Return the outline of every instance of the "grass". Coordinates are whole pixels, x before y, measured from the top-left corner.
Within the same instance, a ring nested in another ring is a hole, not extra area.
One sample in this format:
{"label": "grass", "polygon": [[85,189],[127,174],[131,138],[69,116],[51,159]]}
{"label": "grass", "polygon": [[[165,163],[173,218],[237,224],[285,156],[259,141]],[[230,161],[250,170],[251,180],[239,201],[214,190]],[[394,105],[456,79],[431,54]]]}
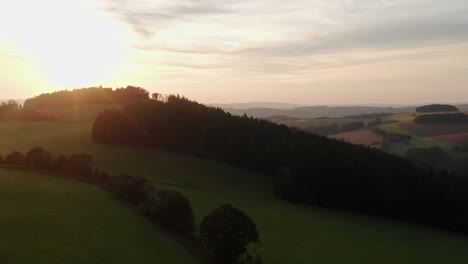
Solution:
{"label": "grass", "polygon": [[398,126],[397,123],[386,123],[388,124],[383,124],[379,126],[379,129],[386,131],[386,132],[412,136],[412,138],[410,142],[410,145],[416,147],[421,148],[440,147],[446,149],[448,149],[454,145],[454,143],[446,141],[431,139],[432,138],[419,137],[409,132],[409,131]]}
{"label": "grass", "polygon": [[380,148],[381,144],[383,141],[383,136],[377,133],[370,129],[360,129],[362,130],[357,130],[349,132],[342,133],[329,136],[330,138],[341,139],[348,142],[355,144],[370,146],[374,146],[375,147]]}
{"label": "grass", "polygon": [[388,116],[382,119],[382,122],[385,123],[404,122],[406,122],[414,120],[414,114],[416,113],[411,113],[411,112],[409,113],[405,113],[396,115]]}
{"label": "grass", "polygon": [[378,128],[382,130],[390,133],[394,133],[404,135],[409,135],[413,136],[410,132],[398,126],[397,123],[389,123],[387,124],[383,124],[378,127]]}
{"label": "grass", "polygon": [[287,126],[300,128],[305,129],[311,127],[323,127],[332,125],[336,125],[340,127],[344,124],[354,122],[362,122],[366,125],[374,119],[367,119],[363,118],[359,119],[345,118],[272,118],[271,120],[276,123],[285,125]]}
{"label": "grass", "polygon": [[132,263],[198,263],[196,258],[175,239],[165,231],[159,228],[142,217],[136,212],[115,200],[104,191],[93,186],[70,180],[34,173],[0,169],[0,225],[1,229],[0,252],[0,262],[12,264],[29,263]]}
{"label": "grass", "polygon": [[[13,150],[27,150],[35,146],[42,146],[56,153],[84,152],[92,154],[98,167],[111,173],[130,172],[136,175],[147,177],[157,188],[178,190],[188,196],[194,208],[197,224],[211,210],[225,203],[230,203],[244,210],[253,217],[258,226],[262,243],[258,246],[254,246],[253,250],[261,254],[265,263],[384,263],[468,263],[468,237],[438,230],[379,218],[287,203],[276,198],[272,193],[272,183],[266,175],[240,169],[221,163],[153,149],[134,147],[99,145],[92,144],[90,137],[91,123],[12,123],[0,123],[0,155]],[[31,198],[27,198],[24,203],[31,202]],[[137,241],[127,243],[139,245]],[[99,196],[90,199],[101,200]],[[129,228],[134,226],[129,225],[121,229]],[[28,231],[34,233],[35,228]],[[151,250],[145,247],[141,250]]]}
{"label": "grass", "polygon": [[59,121],[72,122],[89,122],[94,121],[97,113],[102,111],[106,109],[118,109],[123,107],[118,104],[106,104],[104,105],[99,105],[77,106],[64,107],[50,108],[44,109],[40,112],[46,115],[54,117]]}

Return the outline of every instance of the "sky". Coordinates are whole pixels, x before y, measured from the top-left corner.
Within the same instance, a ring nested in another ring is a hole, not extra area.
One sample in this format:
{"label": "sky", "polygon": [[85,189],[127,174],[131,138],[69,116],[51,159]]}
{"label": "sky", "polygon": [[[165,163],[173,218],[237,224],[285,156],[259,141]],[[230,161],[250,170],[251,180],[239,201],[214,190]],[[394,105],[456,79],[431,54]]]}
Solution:
{"label": "sky", "polygon": [[181,94],[204,103],[267,102],[284,102],[302,104],[407,104],[468,102],[468,1],[463,0],[183,0],[0,0],[0,98],[27,98],[45,92],[91,86],[120,87],[130,85],[140,86],[152,92]]}

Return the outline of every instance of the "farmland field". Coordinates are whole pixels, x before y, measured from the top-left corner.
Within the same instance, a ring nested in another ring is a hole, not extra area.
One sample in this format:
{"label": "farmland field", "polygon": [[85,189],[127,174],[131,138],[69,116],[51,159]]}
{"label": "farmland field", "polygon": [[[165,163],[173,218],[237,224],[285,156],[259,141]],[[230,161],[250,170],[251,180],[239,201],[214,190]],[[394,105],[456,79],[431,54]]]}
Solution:
{"label": "farmland field", "polygon": [[362,121],[366,125],[375,119],[366,119],[362,118],[360,119],[354,118],[356,119],[350,118],[297,118],[283,117],[272,117],[268,119],[273,122],[284,125],[304,129],[311,127],[322,127],[326,126],[335,125],[342,126],[343,124]]}
{"label": "farmland field", "polygon": [[[452,147],[453,143],[432,138],[419,136],[412,133],[408,130],[400,125],[400,123],[387,123],[389,124],[384,124],[379,126],[379,129],[391,133],[393,133],[412,136],[410,143],[411,146],[423,148],[436,147],[447,148]],[[398,153],[401,154],[405,154],[403,153]]]}
{"label": "farmland field", "polygon": [[272,193],[273,185],[268,176],[246,170],[239,169],[222,163],[200,159],[180,154],[140,147],[113,146],[92,144],[90,137],[91,123],[31,123],[9,122],[0,124],[0,155],[16,149],[24,151],[36,146],[42,146],[56,153],[84,152],[94,155],[97,167],[112,173],[129,172],[136,175],[147,177],[158,189],[175,189],[185,194],[190,200],[194,209],[197,223],[211,210],[225,203],[230,203],[246,211],[257,223],[261,237],[261,244],[252,248],[261,254],[265,263],[430,263],[466,263],[468,259],[468,237],[405,223],[378,218],[288,203],[277,199]]}
{"label": "farmland field", "polygon": [[464,144],[468,143],[468,133],[462,133],[458,134],[450,134],[448,135],[434,136],[430,138],[436,140],[451,142],[454,143]]}
{"label": "farmland field", "polygon": [[0,262],[11,264],[34,263],[135,263],[198,263],[197,259],[175,239],[164,231],[142,217],[138,213],[115,200],[103,190],[89,185],[66,179],[34,173],[0,169],[0,224],[1,228],[0,253]]}
{"label": "farmland field", "polygon": [[397,124],[399,127],[404,129],[417,136],[424,137],[431,137],[447,135],[454,134],[461,134],[468,133],[468,124],[417,124],[413,122],[401,122]]}
{"label": "farmland field", "polygon": [[385,123],[400,122],[405,122],[414,120],[414,113],[402,113],[404,114],[400,114],[386,117],[381,120]]}
{"label": "farmland field", "polygon": [[341,139],[348,142],[355,144],[362,145],[379,147],[383,140],[383,136],[382,136],[375,132],[369,129],[365,129],[363,130],[358,130],[344,133],[336,134],[328,137],[331,137],[329,138]]}

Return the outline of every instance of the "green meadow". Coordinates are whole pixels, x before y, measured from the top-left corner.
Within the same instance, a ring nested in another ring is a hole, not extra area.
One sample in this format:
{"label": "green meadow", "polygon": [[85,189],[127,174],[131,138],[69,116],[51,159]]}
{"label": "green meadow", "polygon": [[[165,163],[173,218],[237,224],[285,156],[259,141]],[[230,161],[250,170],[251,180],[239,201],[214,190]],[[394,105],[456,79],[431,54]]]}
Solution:
{"label": "green meadow", "polygon": [[11,264],[36,263],[90,263],[100,264],[105,263],[188,263],[199,263],[189,250],[180,244],[177,238],[173,237],[166,231],[154,225],[141,216],[135,211],[115,200],[105,191],[90,185],[66,179],[28,172],[0,169],[0,228],[1,232],[0,247],[0,262]]}
{"label": "green meadow", "polygon": [[[176,153],[141,147],[94,145],[90,140],[91,123],[33,123],[7,122],[0,124],[0,155],[15,150],[25,151],[36,146],[42,146],[56,154],[67,154],[78,152],[93,154],[96,167],[111,173],[127,172],[148,178],[157,189],[173,189],[185,194],[191,201],[198,224],[209,211],[225,203],[230,203],[246,211],[257,222],[262,244],[253,246],[251,250],[260,253],[265,263],[425,263],[468,263],[468,237],[445,231],[379,218],[290,203],[280,200],[272,194],[273,184],[268,176],[254,172],[233,167],[220,162],[210,161]],[[53,216],[47,218],[70,217],[59,221],[64,226],[69,221],[78,228],[98,231],[102,229],[97,226],[90,226],[88,221],[96,221],[105,228],[108,221],[115,225],[114,237],[104,234],[91,234],[90,239],[104,239],[122,244],[120,248],[106,251],[96,246],[119,260],[124,259],[127,254],[141,254],[145,260],[155,256],[152,263],[183,263],[193,261],[185,248],[174,243],[178,241],[170,235],[162,232],[142,219],[135,213],[114,201],[103,192],[90,186],[55,178],[18,173],[9,174],[1,173],[7,176],[0,188],[9,190],[11,197],[21,197],[16,200],[12,198],[3,204],[14,211],[16,207],[34,207],[38,201],[33,195],[41,196],[43,192],[58,193],[50,199],[62,210],[51,208]],[[34,234],[39,228],[43,242],[56,249],[54,254],[66,254],[70,251],[83,252],[89,245],[76,244],[68,245],[67,236],[56,236],[54,232],[49,234],[43,227],[27,221],[35,220],[37,216],[27,215],[22,219],[12,219],[11,222],[22,221],[25,226],[13,233],[32,234],[30,239],[37,239]],[[34,253],[19,253],[24,241],[12,235],[8,240],[10,247],[18,247],[10,256],[26,256]],[[56,215],[67,211],[63,208],[78,207],[86,211],[84,216],[76,215]],[[78,195],[69,195],[80,192],[80,200],[69,199]],[[173,261],[156,261],[173,256]],[[69,200],[72,205],[61,205]],[[102,211],[99,205],[109,208]],[[93,258],[90,254],[81,258]],[[94,263],[83,260],[78,263]],[[22,185],[30,186],[24,191]],[[132,263],[147,263],[141,260]],[[64,246],[60,245],[60,240],[64,240]]]}
{"label": "green meadow", "polygon": [[[407,122],[411,121],[415,118],[412,113],[408,113],[404,114],[398,115],[388,117],[385,119],[383,124],[378,126],[378,128],[386,132],[412,136],[410,143],[411,146],[421,148],[439,147],[447,149],[454,145],[453,143],[445,141],[431,139],[431,138],[420,137],[413,134],[407,130],[398,126],[398,122]],[[384,123],[386,122],[391,122],[389,123]]]}
{"label": "green meadow", "polygon": [[386,117],[382,119],[383,124],[384,123],[399,122],[408,122],[414,120],[414,116],[417,114],[409,112],[411,113],[406,113],[389,116]]}

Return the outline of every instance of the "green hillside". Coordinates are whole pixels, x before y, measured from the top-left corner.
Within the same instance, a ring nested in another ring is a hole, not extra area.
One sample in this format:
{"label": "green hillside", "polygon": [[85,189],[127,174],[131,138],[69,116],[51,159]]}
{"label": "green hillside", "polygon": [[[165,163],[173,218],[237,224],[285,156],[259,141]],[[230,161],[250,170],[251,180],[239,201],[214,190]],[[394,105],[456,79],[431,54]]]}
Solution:
{"label": "green hillside", "polygon": [[[413,136],[408,147],[428,148],[433,147],[440,147],[446,149],[450,148],[454,144],[449,142],[439,140],[435,140],[430,138],[416,136],[407,130],[397,125],[400,122],[408,122],[413,121],[417,114],[413,113],[405,113],[403,114],[395,115],[384,118],[383,121],[384,124],[379,125],[378,128],[386,132],[404,135],[408,135]],[[404,155],[404,153],[396,153],[400,155]]]}
{"label": "green hillside", "polygon": [[100,145],[93,145],[90,139],[91,123],[28,123],[10,122],[0,124],[0,154],[15,150],[27,150],[35,146],[42,146],[57,154],[63,153],[82,152],[93,154],[97,167],[111,173],[130,172],[135,175],[147,177],[155,184],[156,188],[175,189],[187,195],[192,202],[197,222],[211,210],[224,203],[231,203],[247,212],[258,225],[262,244],[253,249],[261,254],[265,263],[435,263],[466,263],[468,259],[468,237],[424,227],[376,218],[293,204],[282,201],[273,196],[271,182],[267,176],[229,166],[225,164],[148,148]]}
{"label": "green hillside", "polygon": [[114,199],[104,191],[93,186],[65,179],[34,173],[0,169],[0,227],[1,232],[0,249],[0,262],[9,264],[38,263],[155,263],[198,263],[196,258],[174,238],[165,231],[154,225],[129,208]]}

